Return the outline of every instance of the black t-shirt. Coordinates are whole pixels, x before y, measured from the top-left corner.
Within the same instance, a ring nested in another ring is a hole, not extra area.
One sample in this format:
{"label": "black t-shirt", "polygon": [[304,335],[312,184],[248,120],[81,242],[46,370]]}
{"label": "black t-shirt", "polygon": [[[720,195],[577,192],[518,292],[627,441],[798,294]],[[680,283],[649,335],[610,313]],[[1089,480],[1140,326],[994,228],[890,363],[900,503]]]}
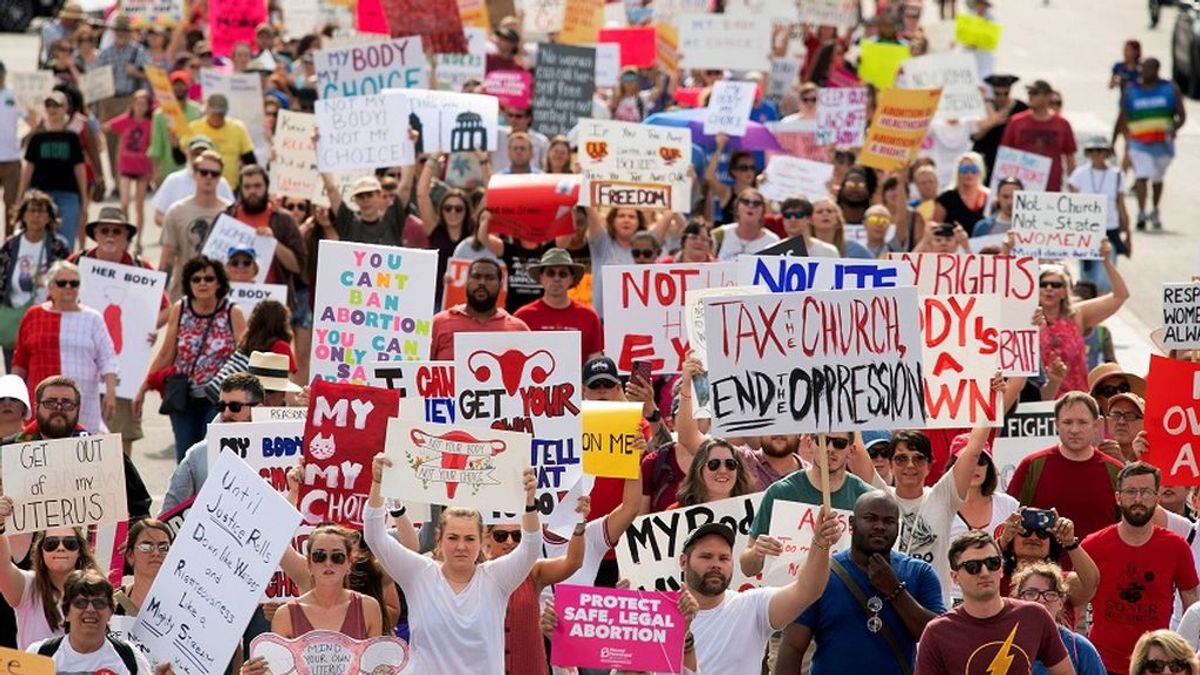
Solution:
{"label": "black t-shirt", "polygon": [[935,201],[946,210],[945,224],[961,224],[969,237],[973,233],[974,226],[985,216],[986,198],[979,200],[978,209],[973,209],[963,202],[962,198],[957,190],[947,190],[938,195]]}
{"label": "black t-shirt", "polygon": [[554,245],[551,241],[532,249],[527,249],[516,243],[506,240],[502,257],[508,272],[506,310],[511,314],[521,307],[542,297],[544,290],[541,285],[530,278],[528,271],[529,265],[539,262],[542,255]]}
{"label": "black t-shirt", "polygon": [[62,192],[79,193],[79,185],[76,178],[75,168],[84,162],[83,148],[78,135],[70,131],[37,131],[30,136],[24,158],[33,165],[33,173],[29,187],[47,192]]}
{"label": "black t-shirt", "polygon": [[343,202],[339,207],[333,223],[334,228],[341,240],[358,243],[394,246],[403,246],[403,230],[407,214],[396,202],[389,206],[380,219],[375,221],[364,221]]}

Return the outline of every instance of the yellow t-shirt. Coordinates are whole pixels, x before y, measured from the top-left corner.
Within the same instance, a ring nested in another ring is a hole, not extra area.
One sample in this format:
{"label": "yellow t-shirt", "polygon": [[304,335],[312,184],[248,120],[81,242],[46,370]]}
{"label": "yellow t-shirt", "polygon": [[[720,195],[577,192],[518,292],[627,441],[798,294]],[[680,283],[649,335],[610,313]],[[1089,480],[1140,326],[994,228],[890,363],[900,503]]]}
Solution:
{"label": "yellow t-shirt", "polygon": [[205,135],[213,141],[224,162],[223,176],[231,187],[238,185],[241,165],[239,157],[255,149],[245,125],[241,122],[227,117],[222,127],[216,128],[209,125],[206,115],[190,122],[190,135],[180,141],[180,148],[186,148],[189,137],[197,135]]}

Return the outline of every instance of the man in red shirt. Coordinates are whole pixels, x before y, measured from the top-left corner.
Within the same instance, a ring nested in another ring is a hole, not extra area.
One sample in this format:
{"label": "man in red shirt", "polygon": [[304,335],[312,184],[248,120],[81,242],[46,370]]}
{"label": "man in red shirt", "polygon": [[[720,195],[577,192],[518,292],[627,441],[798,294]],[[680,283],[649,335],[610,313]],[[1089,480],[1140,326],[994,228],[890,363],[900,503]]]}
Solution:
{"label": "man in red shirt", "polygon": [[1051,159],[1050,171],[1046,191],[1055,192],[1062,190],[1063,166],[1065,161],[1067,175],[1074,171],[1077,148],[1072,128],[1067,120],[1053,111],[1049,104],[1054,89],[1044,80],[1037,80],[1027,87],[1029,110],[1013,115],[1006,126],[1000,145],[1044,156]]}
{"label": "man in red shirt", "polygon": [[543,254],[539,262],[528,266],[528,273],[532,280],[542,286],[544,293],[542,297],[517,309],[513,316],[523,321],[534,331],[578,331],[580,336],[582,360],[585,364],[591,359],[601,355],[603,348],[603,333],[597,312],[591,307],[570,298],[567,293],[581,281],[585,267],[574,262],[568,251],[561,248],[551,248]]}
{"label": "man in red shirt", "polygon": [[1090,395],[1082,392],[1070,392],[1058,400],[1055,406],[1055,417],[1060,443],[1026,457],[1018,465],[1009,483],[1008,492],[1025,506],[1043,509],[1056,508],[1059,516],[1071,519],[1075,524],[1075,532],[1083,538],[1111,524],[1115,518],[1117,475],[1123,466],[1121,462],[1101,452],[1094,446],[1099,424],[1099,410],[1095,401]]}
{"label": "man in red shirt", "polygon": [[1140,636],[1146,632],[1169,627],[1176,589],[1185,608],[1197,601],[1199,581],[1189,546],[1182,537],[1151,522],[1157,506],[1161,475],[1158,468],[1143,462],[1134,462],[1124,467],[1118,477],[1118,495],[1121,520],[1087,537],[1081,544],[1100,570],[1100,584],[1092,601],[1093,621],[1089,637],[1098,650],[1107,671],[1122,673],[1130,671],[1130,655]]}
{"label": "man in red shirt", "polygon": [[454,360],[454,334],[460,332],[484,332],[529,331],[528,325],[497,306],[501,281],[500,264],[494,259],[483,258],[473,261],[468,269],[466,284],[466,302],[437,313],[432,320],[431,360]]}

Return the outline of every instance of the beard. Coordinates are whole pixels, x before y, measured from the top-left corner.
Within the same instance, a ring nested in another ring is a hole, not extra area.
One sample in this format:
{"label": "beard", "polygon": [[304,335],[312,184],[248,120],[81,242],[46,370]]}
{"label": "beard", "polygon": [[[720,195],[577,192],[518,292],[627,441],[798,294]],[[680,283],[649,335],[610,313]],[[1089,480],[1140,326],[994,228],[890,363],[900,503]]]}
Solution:
{"label": "beard", "polygon": [[721,595],[728,589],[731,579],[719,572],[711,572],[705,575],[701,575],[689,566],[686,571],[685,576],[686,585],[693,591],[707,597],[713,597]]}
{"label": "beard", "polygon": [[870,195],[864,195],[859,198],[854,198],[849,195],[844,195],[841,197],[841,201],[844,205],[856,208],[864,208],[870,205]]}
{"label": "beard", "polygon": [[[1135,527],[1140,527],[1144,526],[1150,522],[1154,513],[1154,508],[1150,507],[1129,507],[1121,506],[1121,516],[1126,522]],[[1140,510],[1135,512],[1135,508]]]}
{"label": "beard", "polygon": [[50,439],[65,438],[69,436],[74,429],[77,421],[77,417],[73,418],[68,417],[65,413],[56,411],[44,413],[40,409],[37,416],[38,428],[43,437]]}
{"label": "beard", "polygon": [[774,439],[770,439],[759,446],[766,455],[776,458],[786,457],[797,452],[799,445],[799,436],[789,436],[786,441],[781,447]]}
{"label": "beard", "polygon": [[242,208],[246,213],[253,214],[259,214],[266,210],[269,200],[265,193],[262,197],[256,197],[242,196],[241,202]]}
{"label": "beard", "polygon": [[473,310],[477,312],[486,312],[495,309],[498,297],[493,295],[479,296],[473,292],[468,292],[466,300],[466,304]]}

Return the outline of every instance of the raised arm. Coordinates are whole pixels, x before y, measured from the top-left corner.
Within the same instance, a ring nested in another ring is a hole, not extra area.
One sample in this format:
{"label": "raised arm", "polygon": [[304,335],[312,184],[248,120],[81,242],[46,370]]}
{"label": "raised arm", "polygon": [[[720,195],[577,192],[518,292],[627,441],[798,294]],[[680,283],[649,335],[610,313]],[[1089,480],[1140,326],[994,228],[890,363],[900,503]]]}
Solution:
{"label": "raised arm", "polygon": [[688,452],[694,454],[707,436],[701,432],[694,417],[693,404],[693,386],[694,378],[704,371],[704,366],[693,352],[689,350],[682,367],[681,382],[679,393],[679,406],[675,418],[675,425],[679,444]]}
{"label": "raised arm", "polygon": [[1100,580],[1100,572],[1096,563],[1076,539],[1073,522],[1069,519],[1060,517],[1056,521],[1052,534],[1064,549],[1073,545],[1075,547],[1067,552],[1073,569],[1066,577],[1067,598],[1074,607],[1085,607],[1095,594]]}
{"label": "raised arm", "polygon": [[438,222],[438,214],[430,194],[430,189],[433,183],[435,170],[440,167],[442,159],[445,155],[441,153],[435,153],[428,156],[422,167],[417,184],[417,198],[418,208],[425,232],[427,236],[431,235]]}
{"label": "raised arm", "polygon": [[507,592],[515,590],[530,573],[541,552],[543,538],[542,537],[539,515],[536,506],[536,493],[537,479],[534,469],[526,467],[523,477],[526,499],[526,507],[522,522],[523,537],[521,542],[513,552],[485,564],[493,578]]}
{"label": "raised arm", "polygon": [[498,257],[503,256],[504,246],[503,242],[498,236],[489,233],[489,225],[491,217],[490,213],[485,208],[480,214],[478,225],[476,232],[476,240],[489,249],[492,253]]}
{"label": "raised arm", "polygon": [[830,572],[830,549],[840,536],[841,526],[833,512],[822,509],[819,526],[813,537],[810,549],[795,581],[782,588],[772,596],[769,605],[769,617],[771,626],[776,630],[781,630],[821,596],[826,586]]}
{"label": "raised arm", "polygon": [[608,543],[615,545],[641,512],[642,494],[642,484],[641,471],[639,470],[635,478],[626,479],[623,490],[622,502],[611,512],[605,518],[604,526]]}
{"label": "raised arm", "polygon": [[1103,259],[1103,264],[1111,282],[1112,291],[1096,298],[1079,302],[1076,307],[1081,324],[1080,328],[1082,333],[1086,334],[1103,321],[1116,313],[1130,297],[1130,293],[1125,281],[1117,269],[1111,258],[1111,246],[1110,241],[1106,238],[1101,240],[1101,248],[1100,253]]}
{"label": "raised arm", "polygon": [[[966,444],[952,468],[952,474],[956,492],[960,500],[966,499],[972,477],[977,467],[978,459],[989,437],[991,428],[986,426],[977,426],[971,430]],[[998,382],[1002,384],[1002,379],[998,373],[993,380],[993,386]]]}
{"label": "raised arm", "polygon": [[403,586],[414,576],[436,563],[415,552],[410,550],[388,535],[386,531],[384,501],[380,491],[383,471],[387,467],[392,466],[392,461],[381,452],[374,456],[372,467],[372,483],[367,506],[364,512],[363,538],[388,575]]}
{"label": "raised arm", "polygon": [[580,520],[575,526],[565,555],[554,558],[538,560],[534,565],[532,573],[539,592],[546,587],[565,581],[578,571],[582,566],[586,549],[585,535],[587,524],[587,518],[590,511],[590,497],[586,495],[580,497],[575,510],[580,516]]}
{"label": "raised arm", "polygon": [[709,188],[723,205],[728,201],[732,193],[732,189],[717,177],[717,170],[728,139],[727,135],[723,133],[718,133],[715,138],[715,149],[708,162],[705,169],[704,179]]}
{"label": "raised arm", "polygon": [[[21,571],[12,561],[9,536],[0,532],[0,593],[10,607],[15,607],[19,604],[25,589],[25,578]],[[0,527],[2,527],[13,510],[13,502],[9,496],[0,496]]]}

